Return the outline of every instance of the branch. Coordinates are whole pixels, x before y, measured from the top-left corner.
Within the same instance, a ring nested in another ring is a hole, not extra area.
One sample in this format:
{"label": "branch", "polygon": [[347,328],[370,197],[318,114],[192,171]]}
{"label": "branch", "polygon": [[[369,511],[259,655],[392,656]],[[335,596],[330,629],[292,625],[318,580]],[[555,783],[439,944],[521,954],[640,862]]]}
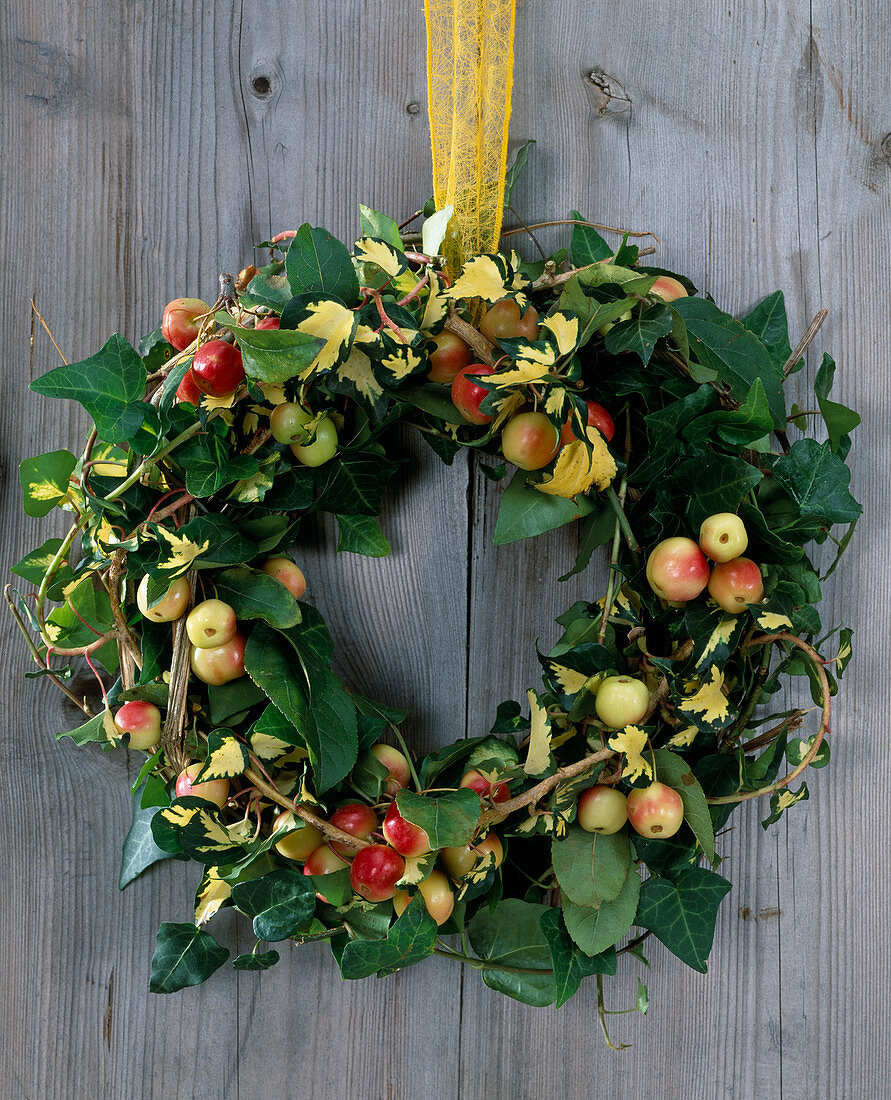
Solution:
{"label": "branch", "polygon": [[245,768],[243,774],[265,797],[317,828],[327,839],[333,840],[357,851],[369,846],[373,843],[356,837],[334,826],[329,822],[283,794],[275,785],[268,782],[253,768]]}
{"label": "branch", "polygon": [[829,310],[824,308],[816,314],[798,344],[784,364],[782,369],[783,377],[788,377],[794,366],[802,357],[816,335],[828,315]]}
{"label": "branch", "polygon": [[462,338],[473,350],[480,362],[493,367],[496,365],[495,350],[495,345],[490,341],[478,330],[452,312],[445,323],[444,327]]}

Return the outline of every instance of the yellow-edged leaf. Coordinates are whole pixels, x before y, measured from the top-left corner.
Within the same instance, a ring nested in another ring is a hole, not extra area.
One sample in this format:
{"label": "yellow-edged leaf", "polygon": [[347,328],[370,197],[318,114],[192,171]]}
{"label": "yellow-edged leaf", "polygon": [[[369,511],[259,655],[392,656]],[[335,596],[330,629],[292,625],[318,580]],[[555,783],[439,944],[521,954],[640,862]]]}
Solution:
{"label": "yellow-edged leaf", "polygon": [[444,284],[436,272],[429,270],[429,287],[420,321],[419,328],[427,334],[436,331],[440,323],[447,315],[449,304],[447,293],[443,293]]}
{"label": "yellow-edged leaf", "polygon": [[357,316],[355,312],[330,299],[323,299],[306,307],[306,314],[297,326],[300,331],[324,340],[325,343],[311,364],[299,375],[302,382],[315,374],[329,371],[347,358],[357,325]]}
{"label": "yellow-edged leaf", "polygon": [[569,355],[575,350],[579,338],[580,326],[578,317],[567,313],[557,312],[542,319],[541,328],[548,330],[553,336],[557,346],[559,356]]}
{"label": "yellow-edged leaf", "polygon": [[534,487],[542,492],[571,499],[589,491],[593,486],[601,490],[607,487],[616,475],[617,469],[615,462],[599,432],[594,428],[587,428],[588,443],[578,440],[569,443],[562,448],[556,461],[553,473]]}
{"label": "yellow-edged leaf", "polygon": [[488,381],[500,388],[507,386],[529,384],[541,381],[549,375],[556,361],[556,351],[550,344],[542,343],[536,344],[528,343],[517,355],[511,366],[499,371],[488,377]]}
{"label": "yellow-edged leaf", "polygon": [[231,896],[231,888],[230,884],[221,879],[217,868],[211,867],[206,872],[199,887],[196,900],[195,922],[198,926],[207,922]]}
{"label": "yellow-edged leaf", "polygon": [[778,792],[776,796],[776,807],[778,811],[783,811],[794,805],[798,802],[808,797],[809,793],[806,787],[802,786],[798,791],[793,792],[788,789],[784,789]]}
{"label": "yellow-edged leaf", "polygon": [[491,304],[507,296],[508,286],[505,280],[507,275],[503,261],[499,262],[494,256],[482,255],[472,258],[465,264],[459,277],[448,292],[451,300],[467,299],[478,297]]}
{"label": "yellow-edged leaf", "polygon": [[170,557],[158,565],[159,570],[172,573],[184,572],[191,564],[197,558],[207,551],[210,547],[209,540],[199,544],[181,536],[165,527],[160,526],[154,529],[160,543],[165,541],[170,549]]}
{"label": "yellow-edged leaf", "polygon": [[760,628],[767,631],[779,631],[787,629],[792,629],[793,624],[789,618],[784,615],[765,610],[760,611],[756,608],[752,608],[757,623]]}
{"label": "yellow-edged leaf", "polygon": [[687,747],[693,743],[699,731],[695,726],[688,726],[673,734],[669,739],[667,743],[673,747],[682,748]]}
{"label": "yellow-edged leaf", "polygon": [[643,753],[648,744],[648,737],[644,730],[634,725],[629,725],[611,737],[608,743],[608,747],[625,755],[625,761],[623,767],[623,778],[633,782],[637,778],[642,775],[652,779],[653,775],[652,764],[644,758]]}
{"label": "yellow-edged leaf", "polygon": [[403,271],[406,266],[406,259],[384,241],[370,237],[364,237],[357,242],[355,248],[355,257],[359,262],[374,264],[388,275],[395,277]]}
{"label": "yellow-edged leaf", "polygon": [[523,766],[524,773],[531,776],[539,775],[547,769],[550,761],[551,729],[551,722],[546,710],[540,703],[534,690],[528,690],[527,695],[530,704],[531,724],[530,734],[526,760]]}
{"label": "yellow-edged leaf", "polygon": [[732,717],[729,700],[723,691],[724,676],[718,669],[713,667],[709,671],[707,677],[700,681],[700,686],[682,699],[678,709],[693,720],[700,719],[700,725],[715,726],[726,725]]}

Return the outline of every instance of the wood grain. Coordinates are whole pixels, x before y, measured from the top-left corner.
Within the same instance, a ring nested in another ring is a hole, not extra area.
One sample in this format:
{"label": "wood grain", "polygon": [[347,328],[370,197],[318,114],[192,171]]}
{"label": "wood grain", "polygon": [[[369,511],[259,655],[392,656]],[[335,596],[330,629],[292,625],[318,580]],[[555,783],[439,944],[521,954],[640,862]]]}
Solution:
{"label": "wood grain", "polygon": [[[839,391],[863,413],[854,482],[867,514],[843,567],[827,584],[824,622],[856,626],[856,660],[846,675],[832,735],[834,767],[811,777],[811,800],[764,832],[762,806],[745,806],[720,842],[734,886],[721,911],[709,975],[696,975],[654,944],[650,970],[624,959],[609,1006],[629,1007],[639,974],[650,983],[650,1017],[613,1016],[614,1037],[637,1045],[622,1055],[602,1048],[590,989],[556,1013],[508,1002],[440,958],[381,982],[341,983],[325,948],[284,949],[281,964],[261,977],[223,969],[207,985],[166,998],[147,993],[148,965],[159,920],[187,920],[196,875],[186,864],[161,864],[120,895],[114,890],[135,762],[52,738],[75,720],[40,681],[24,681],[25,655],[6,617],[0,766],[11,809],[1,817],[0,984],[5,1000],[0,1038],[2,1097],[311,1097],[323,1091],[366,1098],[634,1095],[870,1098],[884,1094],[891,1065],[891,958],[884,949],[890,881],[874,810],[890,778],[882,685],[887,634],[889,449],[873,425],[888,423],[891,322],[881,289],[891,233],[890,21],[878,0],[852,6],[833,0],[768,5],[519,0],[512,144],[538,139],[514,204],[526,220],[565,215],[574,207],[604,223],[655,232],[663,243],[657,262],[683,270],[727,307],[741,312],[778,286],[785,287],[794,340],[820,306],[831,310],[800,384],[813,377],[823,347],[837,354]],[[27,381],[55,364],[56,352],[28,314],[32,294],[66,355],[82,358],[118,329],[133,338],[156,325],[162,305],[177,294],[214,295],[217,273],[247,263],[253,242],[307,219],[349,239],[357,227],[357,200],[405,217],[428,197],[429,177],[421,4],[263,0],[192,7],[157,3],[97,7],[86,0],[61,0],[50,10],[12,0],[0,11],[0,189],[3,403],[0,409],[4,570],[26,550],[60,528],[22,518],[15,469],[22,457],[78,441],[84,421],[75,408],[29,397]],[[416,438],[404,440],[407,464],[387,502],[383,523],[394,553],[380,562],[334,554],[337,533],[323,523],[300,536],[312,593],[339,645],[340,670],[352,685],[410,710],[409,735],[423,747],[486,730],[497,702],[539,682],[534,646],[555,638],[554,614],[602,590],[603,567],[559,585],[578,536],[568,530],[522,547],[491,546],[497,487],[463,458],[446,470]],[[235,949],[250,949],[246,929],[222,916],[220,938]],[[565,240],[557,228],[539,234],[546,247]]]}

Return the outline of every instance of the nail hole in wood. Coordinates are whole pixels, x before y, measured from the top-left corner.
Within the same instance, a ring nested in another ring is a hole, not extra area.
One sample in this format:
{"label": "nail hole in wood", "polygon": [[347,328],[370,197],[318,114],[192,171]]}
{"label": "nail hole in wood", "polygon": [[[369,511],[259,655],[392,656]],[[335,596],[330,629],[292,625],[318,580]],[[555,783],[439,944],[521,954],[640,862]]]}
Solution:
{"label": "nail hole in wood", "polygon": [[254,93],[259,97],[265,97],[269,95],[271,91],[271,83],[268,77],[264,75],[256,75],[251,82],[251,86]]}

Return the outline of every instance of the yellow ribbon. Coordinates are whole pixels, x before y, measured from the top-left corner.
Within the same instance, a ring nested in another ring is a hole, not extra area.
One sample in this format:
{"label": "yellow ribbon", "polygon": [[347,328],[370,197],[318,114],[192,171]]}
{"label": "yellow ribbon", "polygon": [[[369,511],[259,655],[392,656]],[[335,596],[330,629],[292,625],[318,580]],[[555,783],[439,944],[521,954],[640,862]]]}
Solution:
{"label": "yellow ribbon", "polygon": [[475,254],[497,251],[502,221],[508,129],[511,105],[514,22],[514,0],[425,0],[428,58],[428,88],[434,192],[437,210],[453,204],[454,211],[442,249],[450,274],[455,275],[465,259]]}

